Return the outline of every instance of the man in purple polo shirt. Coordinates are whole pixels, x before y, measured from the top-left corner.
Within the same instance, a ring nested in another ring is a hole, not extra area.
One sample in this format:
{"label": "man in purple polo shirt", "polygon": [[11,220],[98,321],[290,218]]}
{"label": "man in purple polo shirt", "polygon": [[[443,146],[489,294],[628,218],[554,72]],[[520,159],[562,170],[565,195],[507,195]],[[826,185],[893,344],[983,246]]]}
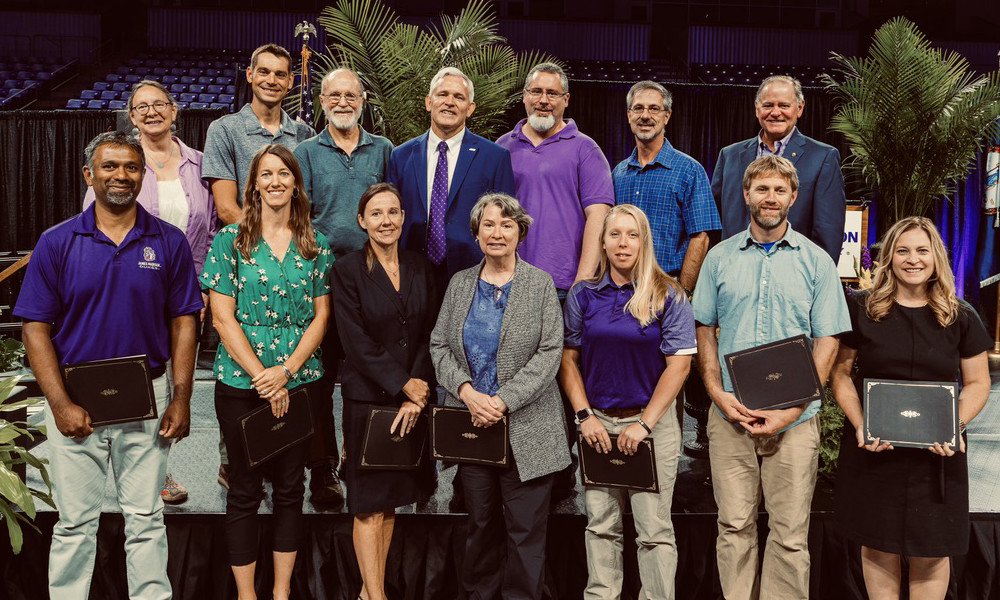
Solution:
{"label": "man in purple polo shirt", "polygon": [[[521,258],[552,275],[561,302],[575,282],[594,276],[599,262],[601,250],[600,234],[604,218],[615,201],[609,162],[594,140],[580,132],[572,119],[563,120],[563,115],[569,100],[568,79],[562,68],[553,63],[539,63],[528,72],[523,91],[523,100],[527,115],[511,131],[498,139],[496,143],[510,151],[518,200],[535,221],[519,251]],[[554,502],[566,497],[575,487],[575,462],[557,476],[552,496]],[[569,431],[575,430],[573,411],[568,400],[563,399]],[[575,436],[569,437],[571,450]]]}
{"label": "man in purple polo shirt", "polygon": [[[109,462],[114,470],[118,499],[125,521],[129,597],[156,600],[172,598],[167,572],[167,546],[160,494],[170,440],[188,435],[195,348],[195,315],[203,306],[188,242],[178,229],[155,218],[135,202],[146,166],[139,142],[120,132],[98,134],[86,148],[83,176],[96,193],[96,202],[82,213],[43,232],[33,252],[13,315],[23,318],[23,336],[30,363],[47,401],[46,419],[53,485],[59,520],[54,526],[49,561],[50,598],[84,600],[88,597],[96,552],[96,538]],[[89,414],[69,398],[60,375],[59,364],[146,354],[153,373],[153,387],[161,419],[92,427]],[[172,390],[164,373],[172,368]]]}
{"label": "man in purple polo shirt", "polygon": [[576,281],[592,277],[595,273],[601,252],[600,233],[604,217],[615,201],[609,163],[598,145],[591,138],[580,132],[572,119],[563,120],[563,114],[569,102],[568,80],[562,68],[552,63],[542,63],[532,68],[526,77],[523,100],[528,117],[519,121],[512,131],[500,137],[496,142],[510,151],[516,186],[516,197],[535,222],[518,252],[529,263],[546,271],[552,276],[561,300]]}

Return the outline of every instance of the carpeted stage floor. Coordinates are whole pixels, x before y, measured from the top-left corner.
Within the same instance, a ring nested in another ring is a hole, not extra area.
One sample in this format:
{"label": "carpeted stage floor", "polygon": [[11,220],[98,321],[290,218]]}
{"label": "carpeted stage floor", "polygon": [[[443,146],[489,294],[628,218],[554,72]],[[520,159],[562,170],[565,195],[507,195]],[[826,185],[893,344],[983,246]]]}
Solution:
{"label": "carpeted stage floor", "polygon": [[[176,480],[187,488],[190,498],[183,504],[165,507],[170,551],[170,573],[176,599],[235,599],[226,561],[224,533],[225,491],[215,480],[219,464],[218,437],[209,371],[199,369],[193,395],[191,435],[172,448],[169,467]],[[399,508],[387,572],[389,598],[458,598],[457,577],[463,552],[465,515],[449,512],[454,468],[440,470],[437,491],[429,501]],[[954,559],[950,599],[1000,599],[1000,396],[1000,374],[995,372],[987,409],[969,426],[970,507],[974,518],[969,555]],[[675,492],[674,515],[680,561],[677,576],[677,599],[720,598],[714,557],[715,511],[707,460],[695,460],[682,455]],[[361,585],[351,543],[351,516],[311,504],[307,488],[305,506],[307,535],[302,542],[293,582],[293,598],[340,599],[356,598]],[[832,484],[822,479],[816,490],[810,535],[812,598],[838,600],[864,598],[858,553],[836,530],[832,512]],[[581,598],[586,579],[582,487],[571,496],[553,506],[550,520],[546,595],[551,598]],[[45,570],[48,542],[56,514],[40,503],[38,523],[42,533],[27,531],[23,553],[15,557],[0,543],[0,600],[32,600],[45,598]],[[109,477],[91,599],[127,598],[124,569],[123,522]],[[627,526],[625,550],[626,583],[623,598],[639,597],[633,529]],[[260,598],[269,597],[268,555],[262,551],[258,572]],[[685,415],[685,442],[693,437],[693,420]],[[45,442],[34,449],[39,456],[47,456]],[[334,409],[339,416],[341,401],[338,388]],[[36,473],[28,472],[34,486],[41,485]],[[260,512],[270,513],[270,503],[266,498]],[[264,539],[271,523],[265,516]],[[767,532],[761,527],[761,542]]]}

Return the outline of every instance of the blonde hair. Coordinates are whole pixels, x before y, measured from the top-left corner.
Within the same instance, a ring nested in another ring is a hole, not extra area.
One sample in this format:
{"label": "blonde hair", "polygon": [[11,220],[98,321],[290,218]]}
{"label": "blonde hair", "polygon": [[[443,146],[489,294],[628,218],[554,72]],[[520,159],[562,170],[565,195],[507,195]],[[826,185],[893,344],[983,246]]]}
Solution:
{"label": "blonde hair", "polygon": [[[651,228],[647,217],[641,209],[631,203],[613,206],[604,219],[601,234],[602,243],[612,220],[619,215],[630,215],[636,222],[639,233],[639,249],[631,275],[634,292],[632,298],[624,305],[624,311],[629,313],[643,326],[650,324],[664,308],[671,289],[675,297],[687,301],[686,295],[678,282],[663,271],[656,261],[652,243]],[[600,281],[610,269],[607,248],[601,253],[598,273],[591,281]]]}
{"label": "blonde hair", "polygon": [[236,249],[248,261],[262,237],[261,220],[262,200],[256,189],[256,182],[260,164],[264,156],[270,154],[278,157],[292,173],[295,181],[295,186],[291,200],[289,226],[292,231],[299,254],[308,261],[317,257],[319,249],[311,222],[309,200],[304,187],[304,180],[299,164],[290,150],[279,144],[269,144],[261,148],[253,158],[244,190],[244,204],[237,235],[234,242]]}
{"label": "blonde hair", "polygon": [[866,313],[874,321],[879,322],[888,315],[894,304],[898,283],[892,269],[893,256],[900,237],[905,233],[920,228],[927,234],[935,264],[933,273],[927,283],[927,295],[928,303],[939,325],[943,327],[953,323],[957,317],[960,305],[955,295],[955,285],[946,250],[940,235],[930,219],[911,216],[896,222],[885,235],[878,256],[878,264],[873,275],[872,288],[865,300]]}

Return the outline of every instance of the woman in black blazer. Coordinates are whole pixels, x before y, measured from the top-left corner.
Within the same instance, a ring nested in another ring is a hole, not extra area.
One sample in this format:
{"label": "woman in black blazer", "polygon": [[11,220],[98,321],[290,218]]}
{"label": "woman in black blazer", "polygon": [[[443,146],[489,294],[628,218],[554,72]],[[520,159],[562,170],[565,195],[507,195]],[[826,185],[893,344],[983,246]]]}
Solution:
{"label": "woman in black blazer", "polygon": [[394,523],[394,508],[412,503],[430,491],[433,475],[431,460],[418,470],[359,470],[360,459],[369,406],[380,405],[399,409],[391,430],[401,436],[409,433],[435,388],[434,373],[429,353],[429,338],[436,319],[435,292],[429,262],[421,255],[397,248],[404,217],[399,193],[393,185],[379,182],[369,187],[359,201],[358,223],[370,236],[364,247],[336,261],[333,270],[333,300],[338,330],[346,356],[342,378],[344,439],[346,448],[345,479],[347,486],[347,508],[354,516],[353,540],[363,582],[360,598],[367,600],[384,600],[385,564]]}

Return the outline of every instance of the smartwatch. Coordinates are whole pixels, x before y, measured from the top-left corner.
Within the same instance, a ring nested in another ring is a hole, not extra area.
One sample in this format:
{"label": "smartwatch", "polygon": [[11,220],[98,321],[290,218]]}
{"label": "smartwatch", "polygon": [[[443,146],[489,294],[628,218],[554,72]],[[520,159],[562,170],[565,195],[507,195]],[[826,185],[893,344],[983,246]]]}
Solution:
{"label": "smartwatch", "polygon": [[575,413],[577,424],[585,420],[594,414],[594,412],[590,407],[579,410]]}

